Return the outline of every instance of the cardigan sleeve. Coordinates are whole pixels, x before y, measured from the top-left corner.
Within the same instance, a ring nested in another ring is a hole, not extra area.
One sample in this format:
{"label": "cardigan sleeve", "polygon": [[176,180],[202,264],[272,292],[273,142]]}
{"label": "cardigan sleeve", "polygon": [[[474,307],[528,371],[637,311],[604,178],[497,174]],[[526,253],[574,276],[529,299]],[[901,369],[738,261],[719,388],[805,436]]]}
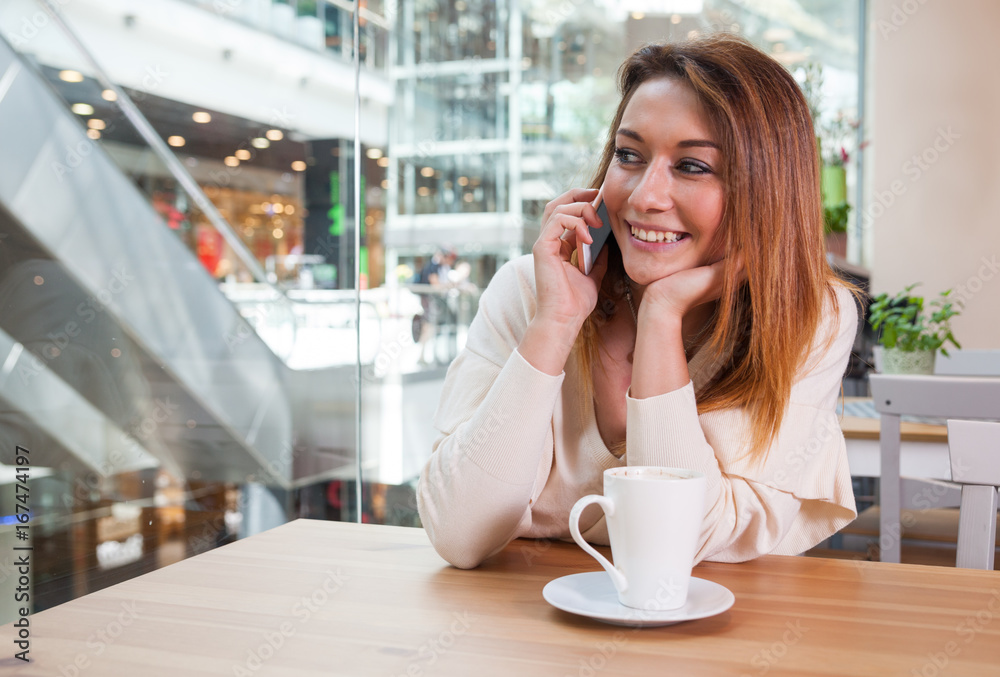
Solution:
{"label": "cardigan sleeve", "polygon": [[425,529],[436,550],[445,560],[460,568],[472,568],[503,547],[521,530],[530,525],[534,488],[543,484],[551,461],[553,445],[552,416],[565,374],[553,377],[534,368],[515,350],[534,312],[534,278],[523,268],[532,264],[522,258],[502,266],[482,296],[478,312],[471,325],[466,346],[448,370],[434,423],[441,434],[421,474],[417,489],[418,510]]}
{"label": "cardigan sleeve", "polygon": [[797,554],[817,544],[857,517],[844,440],[836,415],[836,402],[857,328],[856,306],[849,292],[838,284],[836,309],[829,301],[808,356],[796,380],[780,428],[763,461],[757,462],[747,456],[752,422],[744,409],[731,409],[698,414],[693,384],[663,395],[641,400],[627,397],[627,458],[629,465],[654,465],[691,468],[703,472],[707,478],[706,512],[697,560],[744,561],[765,554]]}

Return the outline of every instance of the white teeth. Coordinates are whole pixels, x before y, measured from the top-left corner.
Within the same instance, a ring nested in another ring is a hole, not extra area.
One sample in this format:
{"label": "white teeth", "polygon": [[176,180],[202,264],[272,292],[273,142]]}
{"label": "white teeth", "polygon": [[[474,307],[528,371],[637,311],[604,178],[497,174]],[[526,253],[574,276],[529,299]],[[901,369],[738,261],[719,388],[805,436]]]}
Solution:
{"label": "white teeth", "polygon": [[672,232],[656,231],[652,230],[648,231],[631,226],[631,234],[637,239],[653,243],[662,242],[671,243],[681,239],[683,233]]}

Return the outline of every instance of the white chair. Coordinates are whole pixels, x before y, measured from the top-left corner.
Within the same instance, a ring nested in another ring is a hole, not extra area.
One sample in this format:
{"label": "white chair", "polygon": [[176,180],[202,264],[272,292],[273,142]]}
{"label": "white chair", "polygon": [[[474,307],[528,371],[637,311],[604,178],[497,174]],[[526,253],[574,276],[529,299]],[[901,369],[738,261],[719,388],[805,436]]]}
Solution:
{"label": "white chair", "polygon": [[880,438],[880,529],[881,562],[899,562],[902,536],[900,516],[903,483],[900,474],[900,415],[911,415],[951,419],[1000,420],[1000,377],[950,376],[937,375],[927,376],[872,374],[869,379],[875,408],[881,415]]}
{"label": "white chair", "polygon": [[1000,483],[1000,423],[962,420],[948,420],[948,441],[953,481],[963,484],[962,492],[956,567],[993,570],[996,544],[996,533],[998,502],[998,487]]}

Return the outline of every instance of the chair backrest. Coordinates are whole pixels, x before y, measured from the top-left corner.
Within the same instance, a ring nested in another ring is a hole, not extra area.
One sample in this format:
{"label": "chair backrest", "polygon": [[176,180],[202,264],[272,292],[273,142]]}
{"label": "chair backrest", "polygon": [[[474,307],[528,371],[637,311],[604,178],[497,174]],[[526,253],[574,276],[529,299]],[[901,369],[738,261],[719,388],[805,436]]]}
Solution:
{"label": "chair backrest", "polygon": [[872,374],[869,378],[875,408],[879,413],[963,419],[1000,420],[1000,376],[889,375],[885,374]]}
{"label": "chair backrest", "polygon": [[950,350],[948,357],[939,352],[936,357],[935,364],[935,374],[942,375],[994,376],[1000,375],[1000,350]]}
{"label": "chair backrest", "polygon": [[1000,423],[994,422],[959,420],[947,420],[948,438],[953,480],[965,484],[1000,486]]}

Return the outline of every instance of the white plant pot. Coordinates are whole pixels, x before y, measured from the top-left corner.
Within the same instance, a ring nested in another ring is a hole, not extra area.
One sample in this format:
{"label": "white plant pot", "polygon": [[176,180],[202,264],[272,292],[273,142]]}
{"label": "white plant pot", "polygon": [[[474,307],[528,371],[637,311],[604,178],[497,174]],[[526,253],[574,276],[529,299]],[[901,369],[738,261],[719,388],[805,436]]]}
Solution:
{"label": "white plant pot", "polygon": [[903,351],[895,348],[891,349],[883,347],[881,360],[883,373],[890,374],[923,374],[930,375],[934,374],[936,351]]}

